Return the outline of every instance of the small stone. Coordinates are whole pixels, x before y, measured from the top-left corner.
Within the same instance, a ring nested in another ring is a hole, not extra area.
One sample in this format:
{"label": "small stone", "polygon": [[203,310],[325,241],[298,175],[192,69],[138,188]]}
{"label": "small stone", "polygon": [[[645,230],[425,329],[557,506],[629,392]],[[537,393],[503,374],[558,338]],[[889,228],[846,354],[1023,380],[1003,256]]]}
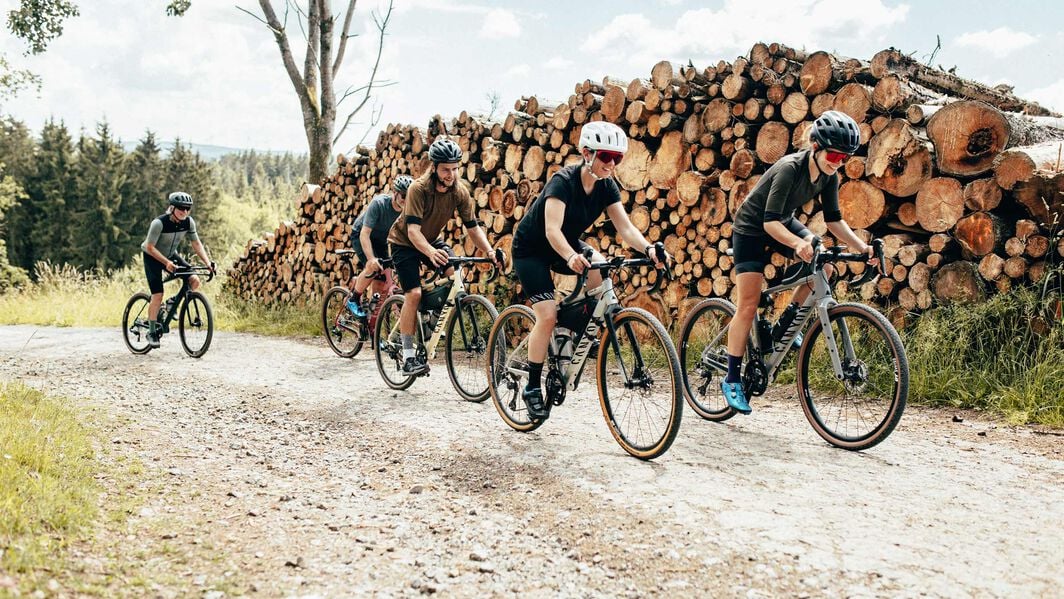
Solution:
{"label": "small stone", "polygon": [[54,579],[50,579],[46,584],[46,588],[52,593],[56,593],[60,590],[60,586],[59,582]]}
{"label": "small stone", "polygon": [[227,494],[228,497],[238,498],[236,499],[242,498],[242,494],[240,492],[236,491],[229,491]]}
{"label": "small stone", "polygon": [[478,570],[482,573],[493,573],[495,570],[494,566],[490,562],[486,562],[479,565]]}
{"label": "small stone", "polygon": [[415,485],[410,489],[409,493],[412,494],[420,494],[424,491],[424,487],[421,485]]}
{"label": "small stone", "polygon": [[977,433],[978,436],[982,436],[983,437],[987,436],[987,431],[981,431]]}
{"label": "small stone", "polygon": [[173,539],[177,537],[177,533],[173,532],[169,532],[161,534],[161,539],[166,540],[168,540]]}
{"label": "small stone", "polygon": [[952,422],[956,423],[960,423],[965,421],[964,420],[961,416],[953,415],[952,418]]}
{"label": "small stone", "polygon": [[248,515],[253,517],[257,517],[261,515],[261,513],[259,510],[252,508],[254,509],[250,509],[247,513]]}
{"label": "small stone", "polygon": [[287,567],[299,568],[303,568],[305,563],[304,559],[301,555],[294,560],[286,560],[284,565]]}
{"label": "small stone", "polygon": [[469,559],[472,561],[480,562],[484,562],[488,559],[483,550],[474,550],[469,554]]}

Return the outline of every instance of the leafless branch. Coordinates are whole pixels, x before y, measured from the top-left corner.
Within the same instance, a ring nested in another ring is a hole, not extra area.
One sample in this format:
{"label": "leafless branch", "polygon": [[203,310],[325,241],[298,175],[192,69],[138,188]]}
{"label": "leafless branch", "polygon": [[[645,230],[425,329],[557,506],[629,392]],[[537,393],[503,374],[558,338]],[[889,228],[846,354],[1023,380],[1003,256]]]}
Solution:
{"label": "leafless branch", "polygon": [[249,15],[259,21],[265,25],[276,35],[283,33],[283,28],[280,30],[276,29],[269,23],[261,17],[242,7],[236,6],[237,9]]}
{"label": "leafless branch", "polygon": [[370,131],[378,124],[383,111],[383,105],[378,106],[374,104],[374,108],[372,112],[371,121],[359,141],[348,150],[346,154],[351,155],[355,153],[358,146],[363,144]]}
{"label": "leafless branch", "polygon": [[[336,105],[338,106],[348,97],[366,89],[369,85],[364,85],[357,88],[349,88],[337,102]],[[398,81],[382,80],[374,84],[375,87],[380,88],[392,86],[398,84]]]}
{"label": "leafless branch", "polygon": [[347,43],[347,39],[354,36],[349,36],[349,31],[353,15],[358,0],[350,0],[341,33],[339,45],[332,69],[334,76],[339,70],[341,64],[344,58]]}
{"label": "leafless branch", "polygon": [[379,36],[377,53],[368,83],[365,86],[365,94],[360,102],[347,116],[344,123],[332,140],[334,145],[346,130],[354,115],[358,113],[365,105],[371,97],[371,93],[376,84],[376,77],[379,67],[383,51],[383,41],[386,31],[394,6],[394,2],[390,1],[387,11],[383,19],[374,14],[374,21],[377,26],[379,32]]}

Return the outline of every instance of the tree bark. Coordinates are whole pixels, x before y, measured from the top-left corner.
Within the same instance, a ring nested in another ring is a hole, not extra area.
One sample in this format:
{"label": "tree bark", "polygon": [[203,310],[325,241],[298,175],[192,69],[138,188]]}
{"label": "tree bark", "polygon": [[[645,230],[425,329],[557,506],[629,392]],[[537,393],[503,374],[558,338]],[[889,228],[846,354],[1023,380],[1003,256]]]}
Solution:
{"label": "tree bark", "polygon": [[992,167],[994,160],[1007,145],[1011,131],[1011,127],[1000,111],[985,103],[969,101],[958,101],[947,105],[933,114],[927,123],[927,133],[935,148],[936,165],[943,173],[962,176],[974,176],[985,172]]}
{"label": "tree bark", "polygon": [[906,197],[917,193],[931,177],[932,169],[931,152],[928,145],[906,121],[901,119],[893,119],[883,130],[869,142],[866,166],[869,182],[893,196]]}

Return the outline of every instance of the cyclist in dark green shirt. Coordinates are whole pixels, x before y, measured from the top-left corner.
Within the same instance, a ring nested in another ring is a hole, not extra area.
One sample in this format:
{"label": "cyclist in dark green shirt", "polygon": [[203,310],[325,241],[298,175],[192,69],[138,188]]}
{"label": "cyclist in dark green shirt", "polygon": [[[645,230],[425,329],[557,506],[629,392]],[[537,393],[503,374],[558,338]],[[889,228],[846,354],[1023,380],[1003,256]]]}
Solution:
{"label": "cyclist in dark green shirt", "polygon": [[[810,131],[812,147],[782,158],[770,167],[744,201],[734,218],[732,244],[736,275],[737,311],[730,325],[728,339],[728,374],[721,384],[722,393],[729,406],[744,415],[751,412],[741,381],[742,361],[765,278],[763,271],[773,250],[806,262],[812,260],[815,237],[794,215],[796,209],[819,195],[827,227],[836,238],[858,252],[868,253],[872,264],[872,248],[856,236],[842,217],[838,201],[838,168],[860,147],[860,132],[856,121],[844,113],[828,110],[814,121]],[[812,289],[803,287],[795,291],[793,302],[800,305],[808,296]],[[826,265],[825,272],[830,276],[832,266]]]}

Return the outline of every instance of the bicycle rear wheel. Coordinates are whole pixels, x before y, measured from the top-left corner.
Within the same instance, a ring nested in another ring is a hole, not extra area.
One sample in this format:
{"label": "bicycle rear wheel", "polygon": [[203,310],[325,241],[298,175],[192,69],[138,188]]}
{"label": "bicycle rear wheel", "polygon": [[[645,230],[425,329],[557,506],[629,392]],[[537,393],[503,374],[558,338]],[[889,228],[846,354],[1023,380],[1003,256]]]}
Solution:
{"label": "bicycle rear wheel", "polygon": [[340,357],[351,358],[359,353],[368,335],[367,327],[364,320],[352,314],[346,304],[352,293],[345,287],[337,286],[329,290],[323,298],[321,317],[324,334],[331,349]]}
{"label": "bicycle rear wheel", "polygon": [[691,309],[681,328],[679,355],[681,365],[684,395],[688,405],[702,418],[718,422],[727,420],[737,413],[728,406],[719,385],[727,373],[727,331],[737,308],[730,301],[719,298],[712,298],[701,302]]}
{"label": "bicycle rear wheel", "polygon": [[447,326],[445,354],[448,374],[457,392],[467,401],[482,402],[489,397],[488,381],[486,376],[488,347],[487,339],[493,323],[499,315],[495,307],[486,297],[479,295],[467,295],[461,299],[458,307],[452,312]]}
{"label": "bicycle rear wheel", "polygon": [[491,329],[488,339],[488,388],[495,408],[505,423],[516,431],[527,432],[534,430],[543,424],[544,420],[530,418],[522,394],[528,379],[528,360],[527,347],[530,333],[535,323],[534,311],[523,305],[513,305],[504,309],[499,315]]}
{"label": "bicycle rear wheel", "polygon": [[[403,362],[402,351],[402,345],[399,328],[400,314],[405,300],[404,296],[396,294],[391,296],[383,301],[376,322],[376,329],[374,333],[374,354],[379,373],[386,384],[392,389],[403,390],[409,388],[418,377],[404,375],[402,371]],[[419,351],[422,351],[420,340],[420,326],[417,326]]]}
{"label": "bicycle rear wheel", "polygon": [[152,349],[149,343],[149,324],[148,309],[151,297],[146,293],[141,292],[133,295],[128,301],[124,310],[122,324],[123,339],[128,349],[135,354],[146,354]]}
{"label": "bicycle rear wheel", "polygon": [[190,357],[198,358],[204,355],[210,346],[213,334],[213,315],[209,303],[204,295],[195,291],[190,291],[182,305],[179,317],[179,334],[183,349]]}
{"label": "bicycle rear wheel", "polygon": [[600,343],[597,363],[598,385],[601,408],[613,436],[625,451],[638,458],[648,460],[661,456],[669,449],[679,430],[683,407],[680,364],[674,345],[663,325],[647,311],[636,308],[625,308],[614,314],[615,337],[605,327]]}
{"label": "bicycle rear wheel", "polygon": [[[829,309],[830,329],[826,332],[818,317],[806,333],[797,361],[798,393],[806,417],[819,435],[834,446],[850,450],[868,449],[883,441],[897,426],[906,405],[909,379],[909,367],[904,347],[897,332],[882,314],[862,304],[847,303],[836,305]],[[833,367],[827,339],[828,335],[834,340],[843,369],[843,379],[839,380]]]}

